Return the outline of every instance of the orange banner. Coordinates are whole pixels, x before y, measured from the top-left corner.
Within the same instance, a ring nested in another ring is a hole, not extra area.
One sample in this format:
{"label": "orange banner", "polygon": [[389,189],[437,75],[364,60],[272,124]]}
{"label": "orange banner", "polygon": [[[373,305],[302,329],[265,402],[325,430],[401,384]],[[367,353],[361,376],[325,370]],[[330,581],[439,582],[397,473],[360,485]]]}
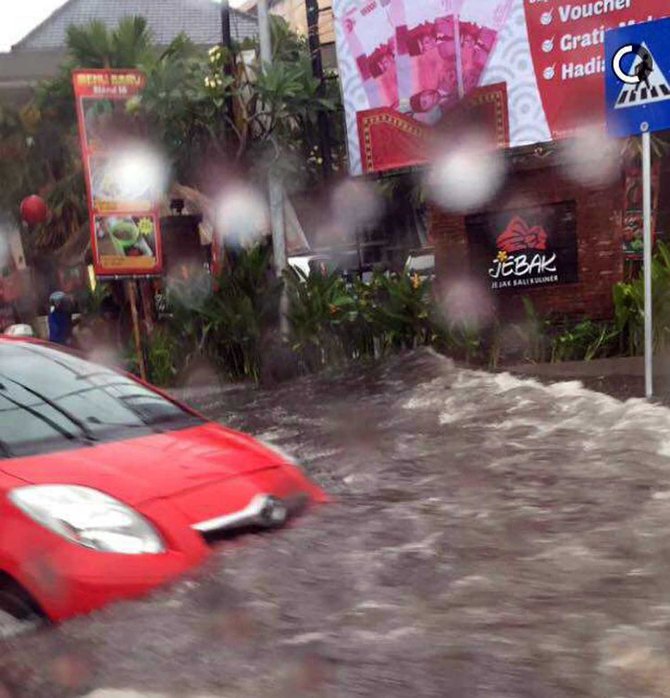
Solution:
{"label": "orange banner", "polygon": [[[84,70],[72,72],[82,153],[86,179],[92,244],[95,271],[98,276],[148,276],[160,274],[162,270],[159,200],[158,193],[152,189],[152,183],[142,176],[140,161],[124,162],[124,158],[133,159],[132,150],[142,139],[141,126],[129,108],[130,102],[141,94],[147,81],[144,73],[132,70]],[[122,149],[127,146],[128,156]]]}

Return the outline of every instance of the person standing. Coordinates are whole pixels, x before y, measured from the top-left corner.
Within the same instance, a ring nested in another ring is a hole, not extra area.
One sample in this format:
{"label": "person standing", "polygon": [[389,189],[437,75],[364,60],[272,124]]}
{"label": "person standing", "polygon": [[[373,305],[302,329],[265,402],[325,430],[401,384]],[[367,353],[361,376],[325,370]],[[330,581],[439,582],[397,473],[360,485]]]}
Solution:
{"label": "person standing", "polygon": [[63,292],[58,291],[50,295],[49,301],[50,305],[50,310],[48,318],[49,340],[50,342],[67,346],[72,344],[72,336],[73,324],[67,297]]}

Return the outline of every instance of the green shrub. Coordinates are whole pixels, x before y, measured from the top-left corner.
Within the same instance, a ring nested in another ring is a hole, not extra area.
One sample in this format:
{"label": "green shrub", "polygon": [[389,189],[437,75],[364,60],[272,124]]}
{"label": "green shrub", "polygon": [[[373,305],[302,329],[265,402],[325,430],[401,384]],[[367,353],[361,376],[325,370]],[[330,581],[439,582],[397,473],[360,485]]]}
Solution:
{"label": "green shrub", "polygon": [[307,369],[314,370],[324,365],[370,357],[378,357],[389,352],[433,343],[437,336],[431,294],[430,283],[407,275],[385,275],[377,272],[370,283],[364,283],[359,279],[348,285],[338,272],[306,273],[291,269],[284,274],[289,298],[289,317],[292,347],[300,354]]}
{"label": "green shrub", "polygon": [[[630,355],[641,355],[644,350],[644,280],[642,276],[632,282],[619,284],[614,288],[613,295],[615,310],[616,327],[621,336],[621,350]],[[670,249],[665,243],[659,242],[652,260],[652,295],[653,341],[655,351],[666,350],[670,344]]]}
{"label": "green shrub", "polygon": [[619,339],[619,332],[616,326],[611,323],[601,322],[585,319],[578,322],[560,321],[554,317],[543,316],[537,311],[530,299],[526,297],[523,301],[525,310],[525,321],[520,325],[514,325],[515,332],[522,342],[525,360],[533,363],[589,360],[606,357],[615,353]]}
{"label": "green shrub", "polygon": [[104,283],[98,282],[94,289],[87,288],[79,299],[79,310],[83,316],[97,316],[100,314],[103,302],[112,295],[108,284]]}
{"label": "green shrub", "polygon": [[171,385],[178,373],[181,366],[180,344],[174,334],[168,328],[161,326],[156,326],[146,342],[146,357],[148,378],[150,382],[156,385],[166,387]]}
{"label": "green shrub", "polygon": [[430,282],[408,274],[388,275],[376,273],[369,288],[368,317],[376,336],[379,340],[382,353],[404,349],[411,349],[432,343],[436,333],[436,317],[433,306]]}
{"label": "green shrub", "polygon": [[258,379],[260,375],[262,353],[261,349],[264,336],[276,326],[281,285],[271,273],[271,250],[263,246],[257,246],[241,253],[232,266],[221,274],[211,289],[206,287],[207,274],[203,271],[203,283],[193,279],[173,283],[168,295],[168,302],[172,315],[172,332],[180,337],[184,368],[197,358],[205,358],[231,379],[246,378]]}
{"label": "green shrub", "polygon": [[525,313],[525,319],[522,325],[515,324],[513,328],[523,347],[524,359],[532,363],[541,363],[547,361],[551,353],[550,333],[552,324],[549,318],[540,315],[529,298],[523,297],[523,302]]}
{"label": "green shrub", "polygon": [[[145,337],[143,345],[146,372],[148,382],[160,387],[168,387],[173,385],[181,365],[181,358],[178,341],[173,332],[167,326],[155,326],[151,334]],[[132,339],[123,352],[123,369],[139,376],[140,371],[136,348]]]}
{"label": "green shrub", "polygon": [[[172,285],[168,297],[172,322],[149,341],[147,350],[151,379],[165,385],[196,358],[204,358],[227,377],[260,379],[265,338],[276,331],[282,283],[286,286],[291,347],[305,371],[315,371],[326,366],[429,345],[459,360],[497,367],[507,348],[501,322],[482,329],[447,318],[433,296],[432,284],[416,276],[376,273],[369,284],[358,280],[348,284],[338,272],[307,273],[289,267],[279,281],[271,274],[271,249],[259,246],[243,252],[212,286],[204,272],[201,281],[190,279]],[[620,340],[630,353],[638,353],[642,348],[643,292],[640,280],[615,288],[616,324],[601,323],[586,319],[574,324],[560,323],[537,312],[530,298],[524,298],[525,320],[511,328],[518,338],[524,359],[530,362],[588,360],[615,354]],[[655,340],[657,347],[667,342],[670,320],[670,254],[661,244],[654,261]]]}
{"label": "green shrub", "polygon": [[292,347],[302,358],[307,370],[316,370],[322,365],[341,361],[347,358],[351,348],[346,340],[347,326],[356,323],[358,311],[356,294],[349,289],[338,271],[306,274],[301,270],[290,268],[284,274],[289,302],[288,317],[290,328]]}
{"label": "green shrub", "polygon": [[613,344],[619,339],[619,332],[611,323],[599,323],[589,320],[584,320],[573,326],[552,339],[552,351],[551,358],[552,362],[584,360],[588,361],[597,358],[601,358],[611,355],[613,350]]}

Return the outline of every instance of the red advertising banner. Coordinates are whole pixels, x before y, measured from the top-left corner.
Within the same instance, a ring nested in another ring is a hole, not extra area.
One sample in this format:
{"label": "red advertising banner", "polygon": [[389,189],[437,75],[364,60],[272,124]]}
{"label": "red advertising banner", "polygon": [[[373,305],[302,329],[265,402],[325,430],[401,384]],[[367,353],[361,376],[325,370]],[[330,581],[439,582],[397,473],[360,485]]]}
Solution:
{"label": "red advertising banner", "polygon": [[457,129],[464,124],[478,125],[496,147],[506,148],[509,144],[509,129],[506,87],[504,83],[477,89],[445,114],[434,127],[427,126],[408,116],[387,108],[359,112],[358,117],[363,171],[381,173],[429,163],[434,152],[433,139],[439,133]]}
{"label": "red advertising banner", "polygon": [[[442,123],[454,106],[482,88],[505,83],[509,146],[514,147],[573,137],[585,126],[605,126],[604,71],[604,36],[607,29],[670,16],[670,0],[366,0],[333,0],[339,69],[346,117],[350,172],[354,175],[385,170],[387,162],[398,168],[417,164],[416,150],[407,144],[413,133]],[[374,157],[381,169],[371,162],[369,133],[361,130],[361,123],[372,121],[397,130],[399,150],[384,157]]]}
{"label": "red advertising banner", "polygon": [[666,0],[597,0],[589,2],[568,2],[564,0],[525,0],[526,22],[537,82],[547,121],[553,138],[558,139],[574,134],[576,128],[586,123],[605,123],[604,62],[604,34],[607,29],[658,19],[670,15],[670,3]]}
{"label": "red advertising banner", "polygon": [[152,183],[133,170],[138,163],[122,162],[124,149],[141,137],[136,120],[128,113],[128,103],[142,93],[146,83],[145,74],[134,70],[81,70],[73,72],[73,79],[83,160],[86,180],[95,272],[100,276],[144,276],[160,274],[162,270],[162,258],[158,193],[152,187]]}

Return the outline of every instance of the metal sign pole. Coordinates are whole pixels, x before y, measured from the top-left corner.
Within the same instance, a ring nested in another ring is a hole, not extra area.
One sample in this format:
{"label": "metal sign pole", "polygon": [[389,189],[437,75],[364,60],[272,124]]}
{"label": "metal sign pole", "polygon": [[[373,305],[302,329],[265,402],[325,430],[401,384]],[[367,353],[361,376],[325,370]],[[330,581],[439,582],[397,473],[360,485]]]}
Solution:
{"label": "metal sign pole", "polygon": [[645,393],[647,400],[653,396],[653,333],[652,300],[652,209],[651,172],[651,136],[647,123],[642,125],[642,153],[643,203],[644,283],[645,312],[644,310],[645,332]]}
{"label": "metal sign pole", "polygon": [[147,371],[144,356],[140,323],[138,308],[136,282],[134,279],[126,281],[126,285],[133,324],[133,334],[137,360],[141,379],[147,381]]}
{"label": "metal sign pole", "polygon": [[[279,177],[271,166],[269,177],[269,189],[270,211],[274,259],[277,276],[280,280],[287,264],[285,218],[285,192]],[[259,30],[260,56],[264,71],[273,61],[272,43],[268,0],[259,0],[257,7]],[[282,339],[286,339],[289,333],[288,314],[288,297],[285,284],[283,285],[280,299],[279,318],[279,329]]]}

